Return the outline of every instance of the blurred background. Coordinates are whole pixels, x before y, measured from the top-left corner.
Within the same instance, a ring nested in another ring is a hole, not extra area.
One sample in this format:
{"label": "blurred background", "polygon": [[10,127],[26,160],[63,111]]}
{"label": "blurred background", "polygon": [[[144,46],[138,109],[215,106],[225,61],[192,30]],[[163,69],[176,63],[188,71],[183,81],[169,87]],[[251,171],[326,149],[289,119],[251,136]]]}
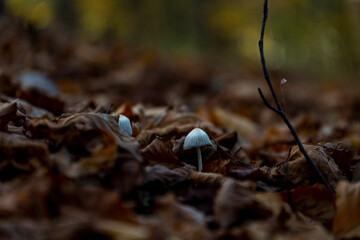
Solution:
{"label": "blurred background", "polygon": [[[181,58],[203,60],[238,66],[245,71],[257,73],[261,71],[257,44],[262,16],[262,1],[234,0],[199,0],[195,1],[185,0],[154,0],[148,1],[130,0],[1,0],[0,13],[15,18],[25,27],[30,27],[39,30],[50,28],[57,28],[77,36],[78,38],[93,42],[121,43],[132,48],[143,50],[151,49],[159,54]],[[358,80],[360,71],[360,31],[359,27],[360,17],[360,0],[314,0],[310,1],[296,0],[270,0],[270,15],[265,40],[265,55],[270,69],[281,75],[291,74],[294,78],[324,80]]]}

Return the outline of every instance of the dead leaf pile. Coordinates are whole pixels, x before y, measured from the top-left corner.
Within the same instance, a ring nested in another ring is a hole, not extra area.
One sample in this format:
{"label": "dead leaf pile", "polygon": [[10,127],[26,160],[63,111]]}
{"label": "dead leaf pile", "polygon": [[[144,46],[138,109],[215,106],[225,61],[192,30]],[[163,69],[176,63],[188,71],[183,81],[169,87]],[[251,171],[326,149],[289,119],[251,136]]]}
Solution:
{"label": "dead leaf pile", "polygon": [[[54,34],[50,30],[32,31],[5,18],[0,21],[0,131],[0,239],[127,239],[137,240],[168,239],[247,239],[252,240],[275,239],[359,239],[360,188],[358,183],[360,176],[360,123],[358,86],[333,88],[316,83],[289,83],[284,91],[289,99],[286,109],[309,154],[332,187],[338,191],[334,197],[321,182],[316,173],[300,152],[288,130],[277,116],[264,107],[255,90],[264,83],[252,75],[228,70],[222,66],[177,60],[170,61],[152,52],[133,51],[123,45],[107,46],[80,42],[65,34]],[[196,149],[184,149],[184,141],[189,132],[198,127],[205,131],[212,144],[201,148],[203,171],[197,171],[198,154]],[[130,119],[133,132],[130,137],[118,124],[119,115],[124,115]]]}

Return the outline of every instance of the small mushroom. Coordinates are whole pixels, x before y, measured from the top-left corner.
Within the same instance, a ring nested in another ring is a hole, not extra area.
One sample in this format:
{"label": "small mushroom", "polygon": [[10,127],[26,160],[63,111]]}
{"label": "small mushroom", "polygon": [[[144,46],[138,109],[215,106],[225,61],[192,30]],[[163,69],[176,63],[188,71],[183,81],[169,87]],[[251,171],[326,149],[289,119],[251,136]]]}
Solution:
{"label": "small mushroom", "polygon": [[125,132],[131,136],[132,134],[132,129],[131,124],[129,118],[125,117],[127,116],[121,115],[119,117],[118,123],[120,128],[124,130]]}
{"label": "small mushroom", "polygon": [[197,149],[198,163],[198,171],[202,171],[202,164],[201,147],[209,145],[212,146],[212,144],[208,136],[203,130],[199,128],[195,128],[186,136],[183,147],[184,150],[195,148]]}

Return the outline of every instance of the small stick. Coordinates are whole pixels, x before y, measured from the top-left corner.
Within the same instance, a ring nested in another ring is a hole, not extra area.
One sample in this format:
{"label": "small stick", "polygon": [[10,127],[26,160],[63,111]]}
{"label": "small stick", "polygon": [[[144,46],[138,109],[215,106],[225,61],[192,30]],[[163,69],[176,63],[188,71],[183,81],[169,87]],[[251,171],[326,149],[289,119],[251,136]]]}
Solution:
{"label": "small stick", "polygon": [[276,107],[270,104],[263,94],[260,88],[258,88],[259,94],[263,101],[264,105],[274,112],[280,116],[288,127],[298,146],[300,151],[304,156],[305,158],[311,165],[316,172],[320,179],[333,195],[336,194],[334,190],[329,184],[317,166],[307,153],[304,148],[294,128],[287,117],[279,101],[275,91],[272,84],[266,64],[263,48],[265,28],[266,23],[268,15],[268,0],[264,0],[263,16],[260,39],[259,42],[259,46],[261,61],[265,79],[269,88],[273,98],[276,104]]}

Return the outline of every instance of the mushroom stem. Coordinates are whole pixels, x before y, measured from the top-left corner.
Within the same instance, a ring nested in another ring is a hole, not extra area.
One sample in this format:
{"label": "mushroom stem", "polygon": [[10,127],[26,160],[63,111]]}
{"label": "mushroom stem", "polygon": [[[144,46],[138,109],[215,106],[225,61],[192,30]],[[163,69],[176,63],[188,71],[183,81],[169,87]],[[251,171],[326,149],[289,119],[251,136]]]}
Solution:
{"label": "mushroom stem", "polygon": [[198,163],[198,171],[201,172],[202,170],[202,166],[203,168],[202,163],[201,149],[198,147],[197,149]]}

